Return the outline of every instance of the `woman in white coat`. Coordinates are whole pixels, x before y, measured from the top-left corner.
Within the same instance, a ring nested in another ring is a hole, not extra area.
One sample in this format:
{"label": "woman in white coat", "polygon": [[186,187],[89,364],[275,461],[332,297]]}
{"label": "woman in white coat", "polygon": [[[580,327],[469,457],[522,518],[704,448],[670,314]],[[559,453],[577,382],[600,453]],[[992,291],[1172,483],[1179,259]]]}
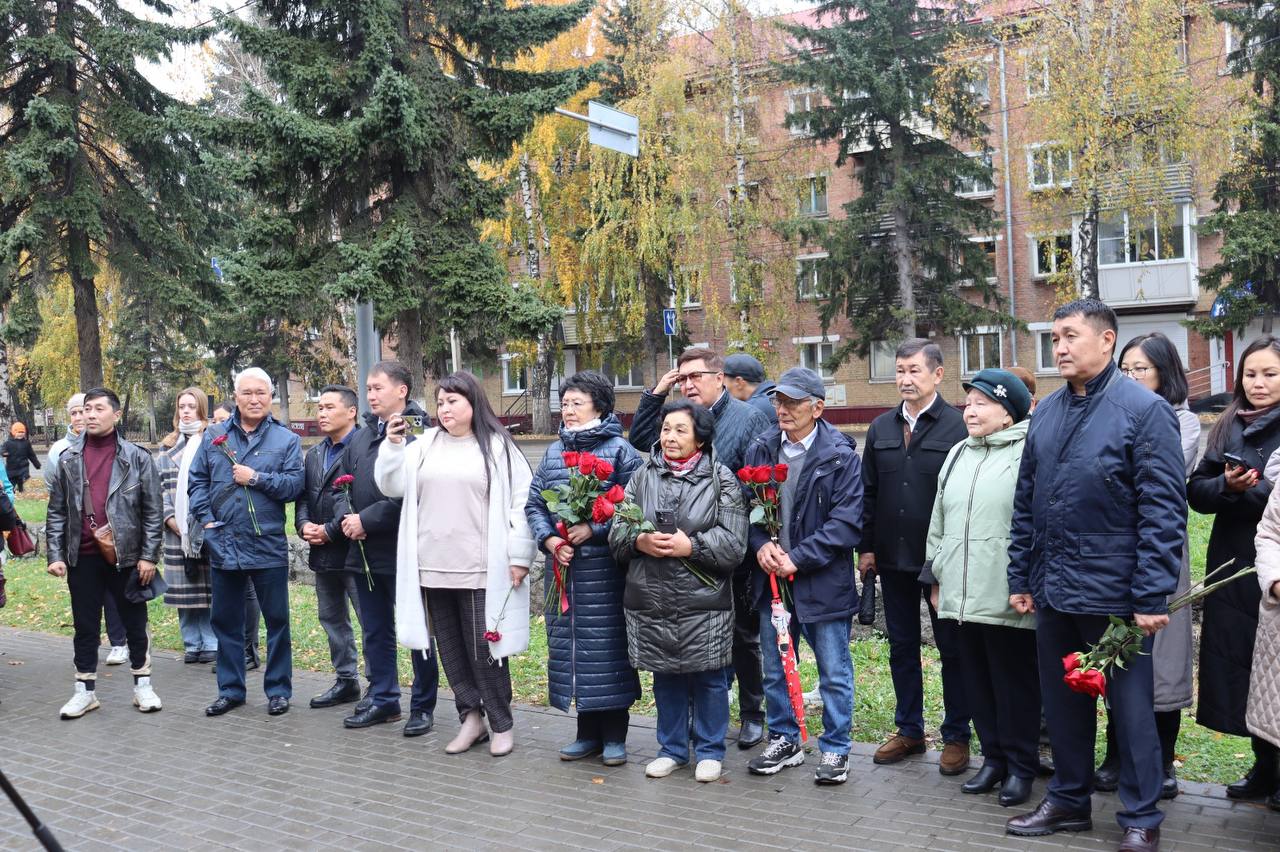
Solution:
{"label": "woman in white coat", "polygon": [[527,650],[529,639],[529,590],[525,581],[536,550],[524,511],[532,474],[528,463],[493,412],[477,379],[461,370],[442,379],[437,390],[437,418],[441,426],[427,430],[419,439],[406,442],[406,421],[401,417],[392,417],[374,469],[378,486],[388,497],[403,499],[397,546],[396,625],[400,644],[424,653],[434,640],[461,719],[460,732],[445,748],[450,755],[464,752],[491,737],[490,752],[494,757],[509,754],[514,746],[511,679],[504,658]]}

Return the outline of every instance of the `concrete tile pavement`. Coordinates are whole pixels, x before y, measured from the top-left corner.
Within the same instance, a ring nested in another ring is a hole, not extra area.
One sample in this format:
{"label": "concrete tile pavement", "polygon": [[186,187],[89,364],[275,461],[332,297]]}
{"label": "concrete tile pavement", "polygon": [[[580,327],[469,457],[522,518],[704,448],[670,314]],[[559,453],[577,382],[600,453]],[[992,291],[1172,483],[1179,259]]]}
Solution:
{"label": "concrete tile pavement", "polygon": [[[331,682],[324,673],[295,672],[295,706],[283,717],[268,717],[259,674],[250,673],[250,704],[216,720],[204,717],[203,708],[217,693],[207,666],[184,666],[176,655],[160,651],[154,660],[155,685],[166,706],[162,712],[143,716],[132,707],[128,670],[101,668],[99,690],[103,706],[80,720],[60,721],[56,713],[71,691],[70,639],[0,628],[0,766],[68,849],[150,849],[352,850],[401,848],[570,849],[612,850],[650,848],[756,849],[973,850],[1114,849],[1119,840],[1114,795],[1095,796],[1094,832],[1038,839],[1017,839],[1002,833],[1008,812],[988,797],[963,796],[957,779],[941,778],[932,755],[887,768],[872,764],[873,744],[854,744],[849,784],[825,789],[812,784],[813,761],[771,779],[748,776],[745,754],[730,746],[722,782],[700,786],[686,770],[658,782],[643,778],[643,764],[656,755],[652,718],[634,717],[630,740],[631,764],[611,769],[593,761],[562,763],[555,751],[574,734],[571,719],[555,711],[524,706],[517,711],[517,749],[510,757],[494,760],[483,747],[454,758],[442,753],[458,724],[450,701],[442,695],[435,730],[423,738],[405,739],[397,725],[348,732],[340,726],[347,709],[310,710],[305,701]],[[1222,788],[1184,782],[1184,794],[1166,806],[1164,849],[1280,850],[1280,814],[1224,799]],[[32,850],[36,843],[15,809],[0,799],[0,849]]]}

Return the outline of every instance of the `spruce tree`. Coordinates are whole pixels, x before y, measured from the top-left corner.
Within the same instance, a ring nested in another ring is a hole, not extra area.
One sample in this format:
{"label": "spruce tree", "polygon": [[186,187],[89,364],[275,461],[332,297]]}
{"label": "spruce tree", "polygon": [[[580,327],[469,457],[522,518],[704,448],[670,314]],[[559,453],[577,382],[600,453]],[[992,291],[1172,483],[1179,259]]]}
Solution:
{"label": "spruce tree", "polygon": [[1218,337],[1247,327],[1253,319],[1261,315],[1263,333],[1272,333],[1274,318],[1280,314],[1280,11],[1264,0],[1248,0],[1229,7],[1215,7],[1214,16],[1230,25],[1238,36],[1238,47],[1226,57],[1233,74],[1252,76],[1252,114],[1247,133],[1239,138],[1231,168],[1220,177],[1215,189],[1216,212],[1200,222],[1201,233],[1222,233],[1220,261],[1199,274],[1201,284],[1218,292],[1221,315],[1194,323],[1200,332]]}
{"label": "spruce tree", "polygon": [[[821,307],[824,324],[845,315],[855,334],[835,355],[839,361],[853,351],[866,355],[872,342],[914,336],[926,328],[947,334],[982,324],[1008,321],[998,312],[999,296],[986,279],[993,273],[982,249],[969,237],[994,232],[996,225],[992,212],[979,201],[958,197],[954,188],[959,180],[991,181],[990,164],[957,148],[953,139],[984,140],[986,133],[976,98],[961,81],[943,84],[943,59],[955,46],[966,15],[965,4],[935,4],[904,0],[829,0],[816,9],[817,26],[784,25],[799,45],[778,69],[784,78],[820,91],[825,102],[787,117],[788,126],[805,126],[816,140],[838,142],[835,166],[853,168],[859,179],[861,195],[844,206],[845,217],[801,223],[796,229],[801,236],[822,246],[828,253],[819,270],[829,297]],[[980,297],[980,304],[961,295],[958,286]]]}
{"label": "spruce tree", "polygon": [[329,307],[336,298],[373,299],[381,327],[395,331],[398,353],[420,382],[426,361],[438,375],[447,367],[450,327],[456,328],[469,355],[480,356],[504,339],[501,318],[509,297],[505,268],[493,248],[478,239],[477,223],[501,207],[505,187],[483,180],[472,167],[476,159],[504,157],[535,120],[578,91],[591,77],[586,69],[526,73],[512,67],[515,58],[573,26],[590,9],[590,0],[558,5],[510,5],[502,0],[262,0],[257,5],[258,22],[234,21],[227,28],[244,50],[260,59],[282,96],[276,100],[249,88],[241,105],[245,117],[211,124],[217,137],[238,147],[232,174],[258,201],[258,209],[243,222],[226,273],[261,314],[286,316],[300,300]]}
{"label": "spruce tree", "polygon": [[[182,117],[182,105],[160,91],[138,71],[139,63],[167,58],[173,45],[198,42],[208,31],[143,20],[113,0],[76,1],[0,0],[0,58],[5,68],[0,87],[0,305],[16,300],[24,317],[39,317],[31,308],[39,289],[58,273],[68,274],[73,287],[81,387],[99,386],[104,379],[95,275],[104,261],[116,269],[129,292],[149,301],[163,320],[197,332],[212,281],[206,248],[217,225],[217,192],[202,164],[203,154]],[[21,324],[5,330],[30,339],[35,329]],[[167,16],[170,8],[158,1],[146,3],[152,13]]]}

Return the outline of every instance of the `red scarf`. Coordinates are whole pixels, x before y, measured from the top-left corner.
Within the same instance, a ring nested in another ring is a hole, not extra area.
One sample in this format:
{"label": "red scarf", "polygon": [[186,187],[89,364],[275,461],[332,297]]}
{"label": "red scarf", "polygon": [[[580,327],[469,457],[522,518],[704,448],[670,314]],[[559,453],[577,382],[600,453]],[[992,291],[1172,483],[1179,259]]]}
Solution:
{"label": "red scarf", "polygon": [[685,473],[694,469],[702,457],[702,451],[698,450],[686,458],[682,459],[675,459],[668,455],[664,452],[663,458],[667,465],[676,474]]}
{"label": "red scarf", "polygon": [[1262,408],[1246,409],[1240,409],[1237,413],[1246,426],[1248,426],[1261,417],[1275,410],[1278,404],[1274,404]]}

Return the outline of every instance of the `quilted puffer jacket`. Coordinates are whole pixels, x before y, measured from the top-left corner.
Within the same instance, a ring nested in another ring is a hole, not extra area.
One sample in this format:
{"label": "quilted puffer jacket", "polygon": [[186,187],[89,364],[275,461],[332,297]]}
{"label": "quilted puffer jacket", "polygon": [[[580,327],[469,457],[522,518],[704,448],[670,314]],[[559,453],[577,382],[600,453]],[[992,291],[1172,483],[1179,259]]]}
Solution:
{"label": "quilted puffer jacket", "polygon": [[676,674],[718,670],[730,664],[734,623],[731,576],[744,557],[747,544],[747,514],[736,476],[714,460],[714,452],[703,456],[693,471],[677,476],[657,452],[638,470],[626,488],[626,498],[638,504],[652,523],[657,509],[675,510],[677,527],[689,535],[693,545],[689,561],[719,581],[714,588],[705,585],[677,558],[654,558],[635,549],[635,531],[615,523],[608,542],[619,565],[628,566],[624,601],[629,652],[632,665],[637,669]]}
{"label": "quilted puffer jacket", "polygon": [[[1280,658],[1280,597],[1272,593],[1275,584],[1280,581],[1280,491],[1272,491],[1255,539],[1257,576],[1262,594],[1246,718],[1247,726],[1251,733],[1280,746],[1280,667],[1275,664]],[[1251,582],[1247,577],[1239,583]]]}
{"label": "quilted puffer jacket", "polygon": [[[550,704],[566,712],[573,703],[579,711],[596,711],[629,707],[641,694],[638,676],[628,659],[623,604],[626,574],[615,562],[608,547],[609,524],[592,524],[593,538],[575,547],[564,585],[571,608],[560,614],[558,596],[549,594],[545,621],[548,640],[548,683]],[[595,427],[578,431],[560,430],[560,440],[550,446],[534,475],[525,509],[533,536],[545,554],[545,540],[555,534],[556,518],[547,508],[542,491],[568,482],[570,474],[564,463],[564,451],[589,452],[612,463],[614,471],[609,484],[626,485],[643,460],[622,436],[622,424],[613,413]],[[545,577],[552,577],[549,563]]]}

